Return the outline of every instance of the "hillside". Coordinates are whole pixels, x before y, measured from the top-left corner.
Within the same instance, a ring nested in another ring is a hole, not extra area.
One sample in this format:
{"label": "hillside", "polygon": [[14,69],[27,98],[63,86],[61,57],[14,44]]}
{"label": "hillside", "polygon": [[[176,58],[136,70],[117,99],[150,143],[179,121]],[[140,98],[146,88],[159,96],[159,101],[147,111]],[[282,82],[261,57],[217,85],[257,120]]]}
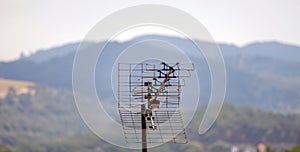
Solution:
{"label": "hillside", "polygon": [[[37,94],[33,96],[27,95],[15,96],[16,100],[13,102],[10,101],[11,97],[8,96],[4,99],[0,100],[0,131],[0,136],[1,142],[14,148],[18,151],[26,152],[34,151],[38,152],[47,151],[51,152],[68,151],[128,151],[111,145],[101,140],[89,131],[85,126],[80,118],[76,109],[74,106],[74,102],[70,92],[65,90],[58,90],[43,86],[37,86]],[[215,146],[224,148],[228,150],[235,144],[242,148],[249,147],[252,149],[259,143],[267,144],[277,148],[290,147],[300,143],[300,115],[286,115],[278,113],[264,112],[250,108],[241,108],[229,104],[225,104],[216,122],[213,126],[206,134],[199,136],[197,132],[197,126],[188,128],[196,128],[196,130],[191,129],[187,129],[187,135],[190,142],[186,145],[180,145],[168,144],[153,149],[153,151],[193,151],[213,151]]]}
{"label": "hillside", "polygon": [[18,81],[14,80],[2,79],[0,77],[0,98],[4,98],[7,94],[9,91],[9,90],[13,88],[16,92],[17,96],[18,95],[29,93],[33,95],[35,92],[34,88],[35,84],[36,83],[25,81]]}
{"label": "hillside", "polygon": [[[300,61],[297,56],[300,56],[300,47],[285,44],[277,42],[261,42],[247,45],[243,47],[238,47],[233,45],[223,44],[219,45],[225,60],[227,75],[227,81],[226,96],[225,100],[240,106],[249,106],[267,111],[278,111],[286,113],[300,113],[299,93],[300,87]],[[47,58],[42,58],[45,60],[37,62],[35,59],[29,57],[25,60],[21,60],[5,63],[0,63],[0,77],[10,79],[30,81],[48,85],[52,87],[71,90],[72,84],[72,67],[76,49],[75,45],[70,45],[63,46],[53,49],[45,50],[32,55],[32,56],[40,56],[44,54],[52,54]],[[152,37],[176,44],[180,48],[184,50],[195,51],[195,48],[191,47],[189,40],[174,37],[158,36],[146,36],[138,37],[130,41],[121,43],[115,42],[111,42],[106,53],[109,57],[104,59],[101,63],[106,63],[97,65],[96,72],[96,83],[105,76],[104,84],[96,84],[99,85],[110,85],[111,62],[117,58],[121,50],[139,41]],[[208,99],[210,92],[209,80],[210,73],[208,67],[204,67],[198,71],[200,78],[202,94],[204,99]],[[205,66],[206,62],[202,57],[195,60]],[[144,46],[147,48],[164,50],[158,46]],[[108,95],[113,95],[109,87],[103,94]],[[68,48],[68,52],[62,55],[60,51],[66,48]],[[100,66],[106,66],[105,70],[97,70]]]}
{"label": "hillside", "polygon": [[[68,151],[128,151],[111,145],[99,139],[86,128],[77,111],[72,93],[67,90],[60,89],[39,85],[35,85],[36,94],[32,94],[28,93],[17,95],[15,89],[11,88],[5,98],[0,99],[0,143],[11,146],[13,150],[25,152],[35,151],[38,152],[47,151],[51,152]],[[153,151],[208,151],[215,152],[214,148],[226,150],[230,149],[234,144],[241,148],[255,149],[255,146],[259,143],[267,144],[277,148],[290,147],[300,143],[300,115],[288,115],[279,113],[265,112],[251,108],[242,108],[226,103],[223,108],[216,122],[213,126],[206,134],[199,136],[197,132],[197,126],[191,126],[186,130],[189,141],[188,145],[179,145],[167,144],[153,149]],[[14,84],[34,84],[30,82],[20,82],[9,80],[5,80],[6,83],[11,82]],[[121,136],[120,140],[124,139]]]}
{"label": "hillside", "polygon": [[239,108],[235,106],[229,104],[225,104],[222,109],[220,114],[216,122],[209,132],[202,137],[195,138],[204,143],[208,143],[216,141],[216,139],[222,140],[231,143],[240,143],[256,145],[260,143],[265,143],[272,144],[278,146],[288,145],[292,143],[296,144],[300,143],[300,115],[284,115],[279,113],[269,112],[263,112],[249,107],[243,108]]}
{"label": "hillside", "polygon": [[75,103],[71,92],[39,85],[35,85],[35,94],[27,93],[18,95],[14,89],[10,89],[4,99],[0,99],[0,143],[12,146],[23,144],[28,142],[47,141],[53,139],[65,138],[69,136],[74,136],[86,130],[75,107]]}
{"label": "hillside", "polygon": [[36,63],[40,63],[48,61],[52,59],[62,57],[66,55],[75,51],[79,45],[81,43],[77,42],[75,43],[66,44],[64,45],[55,47],[48,49],[41,50],[37,50],[36,53],[34,53],[28,56],[20,58],[19,60],[28,61]]}

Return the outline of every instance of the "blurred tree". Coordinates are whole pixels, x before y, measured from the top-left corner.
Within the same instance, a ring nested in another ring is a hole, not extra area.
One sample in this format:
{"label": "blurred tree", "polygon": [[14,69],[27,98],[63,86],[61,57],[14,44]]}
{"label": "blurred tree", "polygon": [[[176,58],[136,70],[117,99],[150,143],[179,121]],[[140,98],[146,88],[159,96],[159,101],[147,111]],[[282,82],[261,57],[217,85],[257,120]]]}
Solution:
{"label": "blurred tree", "polygon": [[300,152],[300,145],[297,145],[299,146],[294,146],[296,147],[292,148],[290,152]]}
{"label": "blurred tree", "polygon": [[266,152],[276,152],[276,150],[272,147],[269,145],[267,145],[266,148]]}
{"label": "blurred tree", "polygon": [[218,141],[214,143],[211,145],[210,151],[213,152],[221,152],[230,151],[231,149],[231,145],[229,143],[222,141]]}
{"label": "blurred tree", "polygon": [[1,142],[0,145],[0,152],[11,152],[11,151],[7,146],[2,144]]}
{"label": "blurred tree", "polygon": [[5,98],[7,102],[9,105],[13,105],[16,101],[17,95],[16,96],[16,91],[13,87],[9,87],[8,91],[6,95],[6,98]]}

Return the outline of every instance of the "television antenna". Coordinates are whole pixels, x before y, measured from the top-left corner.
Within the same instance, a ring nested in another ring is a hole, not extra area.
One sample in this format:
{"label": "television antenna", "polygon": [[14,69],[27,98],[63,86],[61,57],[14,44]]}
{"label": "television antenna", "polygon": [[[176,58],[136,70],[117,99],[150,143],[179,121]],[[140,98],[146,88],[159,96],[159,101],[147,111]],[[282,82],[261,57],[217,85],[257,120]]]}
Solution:
{"label": "television antenna", "polygon": [[182,117],[179,109],[181,96],[181,87],[185,86],[185,82],[183,78],[191,77],[190,71],[194,71],[194,64],[184,64],[178,63],[172,64],[163,62],[161,63],[118,63],[118,105],[121,122],[122,124],[126,142],[136,144],[141,143],[143,152],[147,152],[148,144],[163,143],[169,142],[186,144],[187,140],[186,134],[184,129]]}

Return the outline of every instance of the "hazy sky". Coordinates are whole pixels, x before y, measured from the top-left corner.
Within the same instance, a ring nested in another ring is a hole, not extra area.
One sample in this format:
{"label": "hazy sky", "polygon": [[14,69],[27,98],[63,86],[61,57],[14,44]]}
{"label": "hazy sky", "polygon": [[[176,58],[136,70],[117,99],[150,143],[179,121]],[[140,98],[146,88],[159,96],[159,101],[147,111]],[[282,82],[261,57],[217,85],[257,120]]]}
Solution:
{"label": "hazy sky", "polygon": [[241,46],[256,41],[266,41],[275,40],[293,44],[300,45],[300,21],[299,17],[300,13],[300,0],[197,0],[117,0],[109,0],[105,1],[97,0],[0,0],[0,52],[1,50],[0,60],[11,60],[17,58],[21,52],[29,53],[40,49],[44,49],[68,43],[82,40],[86,33],[99,21],[106,16],[120,9],[140,4],[150,3],[167,5],[175,7],[185,11],[199,20],[209,31],[216,41],[221,42],[232,43]]}

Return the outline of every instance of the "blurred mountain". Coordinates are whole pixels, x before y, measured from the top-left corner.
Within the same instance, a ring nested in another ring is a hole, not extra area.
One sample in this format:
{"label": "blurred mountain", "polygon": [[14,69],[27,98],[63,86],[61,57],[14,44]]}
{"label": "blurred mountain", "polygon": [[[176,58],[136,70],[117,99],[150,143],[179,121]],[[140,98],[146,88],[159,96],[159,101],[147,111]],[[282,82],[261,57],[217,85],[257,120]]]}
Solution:
{"label": "blurred mountain", "polygon": [[[276,42],[262,42],[258,43],[253,43],[242,47],[226,44],[218,44],[221,50],[225,60],[227,75],[227,91],[225,100],[241,106],[249,106],[265,110],[272,110],[286,112],[300,112],[299,94],[300,86],[300,47]],[[72,68],[76,50],[79,43],[76,43],[38,52],[27,58],[5,63],[0,63],[0,77],[11,79],[31,81],[38,83],[45,84],[53,87],[71,89],[72,85]],[[97,63],[101,70],[96,70],[96,83],[102,80],[109,80],[113,62],[117,58],[121,51],[127,47],[143,40],[152,39],[162,40],[176,45],[181,49],[191,54],[199,50],[194,46],[192,41],[182,38],[154,35],[148,35],[135,38],[129,41],[123,42],[110,42],[107,46],[107,51],[102,53],[107,56]],[[209,96],[209,73],[209,69],[206,67],[201,68],[198,72],[205,75],[199,79],[203,86],[202,90],[202,94]],[[165,49],[160,46],[151,45],[150,43],[144,45],[145,51],[151,51],[151,49]],[[194,61],[205,64],[205,59],[201,57],[199,58],[195,57]],[[107,96],[112,94],[109,86],[102,94]],[[110,86],[111,81],[101,81],[102,83],[96,85],[101,85]],[[205,45],[206,42],[199,42]],[[92,46],[98,43],[91,43]],[[84,48],[88,51],[90,48]]]}
{"label": "blurred mountain", "polygon": [[258,56],[276,59],[288,61],[300,62],[299,56],[300,54],[299,50],[299,46],[294,46],[274,41],[272,42],[264,42],[254,43],[247,45],[242,48],[242,52],[254,56]]}
{"label": "blurred mountain", "polygon": [[37,53],[32,54],[29,56],[20,58],[19,60],[22,61],[31,61],[35,63],[40,63],[48,61],[54,58],[56,58],[64,56],[70,53],[75,51],[79,45],[81,43],[78,42],[74,43],[66,44],[64,45],[48,49],[43,50],[39,50],[35,52]]}

